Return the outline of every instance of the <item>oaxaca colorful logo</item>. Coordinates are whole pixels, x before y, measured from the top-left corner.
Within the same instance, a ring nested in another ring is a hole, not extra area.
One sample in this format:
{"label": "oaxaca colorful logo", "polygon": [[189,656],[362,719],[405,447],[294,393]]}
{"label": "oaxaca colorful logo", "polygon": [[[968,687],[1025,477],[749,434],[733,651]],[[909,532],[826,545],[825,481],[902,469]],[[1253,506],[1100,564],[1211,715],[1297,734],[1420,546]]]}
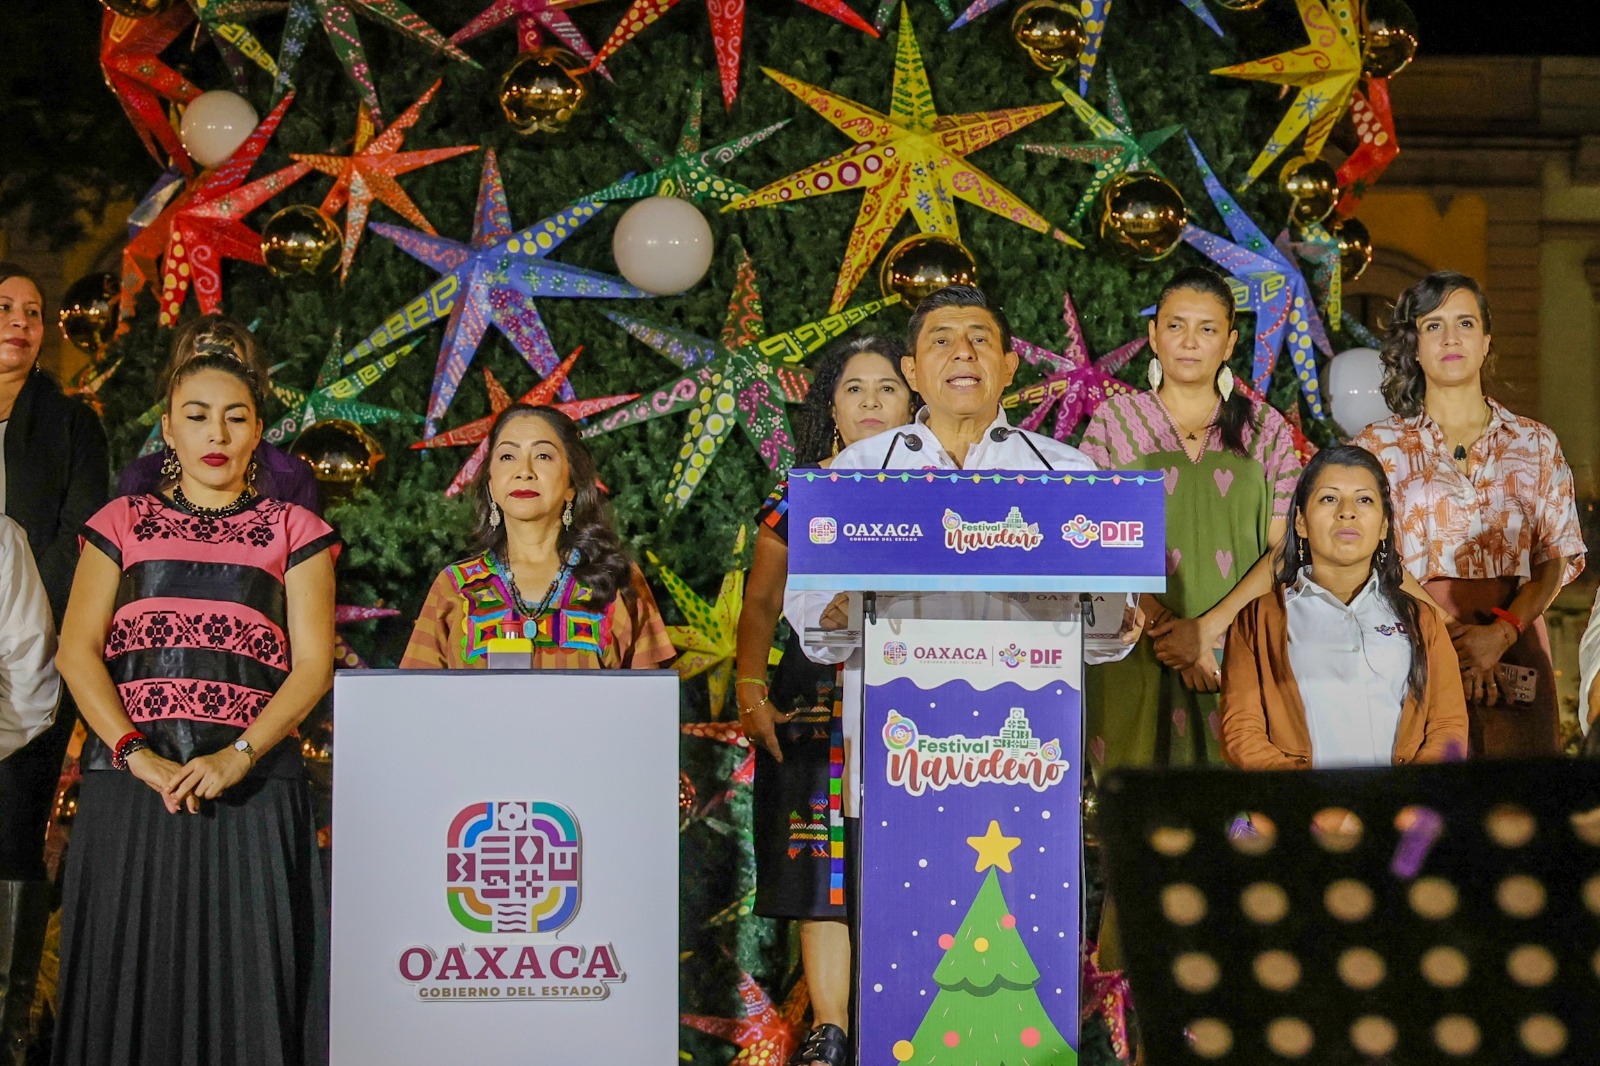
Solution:
{"label": "oaxaca colorful logo", "polygon": [[901,665],[906,661],[908,652],[906,643],[898,641],[885,642],[883,650],[883,660],[888,665]]}
{"label": "oaxaca colorful logo", "polygon": [[834,519],[830,517],[818,516],[811,519],[809,526],[809,536],[812,543],[821,545],[832,544],[837,540],[837,525]]}
{"label": "oaxaca colorful logo", "polygon": [[563,928],[577,915],[581,894],[581,847],[578,825],[572,812],[559,804],[539,801],[498,801],[476,803],[461,810],[449,826],[447,849],[447,896],[450,912],[463,927],[475,933],[548,933]]}

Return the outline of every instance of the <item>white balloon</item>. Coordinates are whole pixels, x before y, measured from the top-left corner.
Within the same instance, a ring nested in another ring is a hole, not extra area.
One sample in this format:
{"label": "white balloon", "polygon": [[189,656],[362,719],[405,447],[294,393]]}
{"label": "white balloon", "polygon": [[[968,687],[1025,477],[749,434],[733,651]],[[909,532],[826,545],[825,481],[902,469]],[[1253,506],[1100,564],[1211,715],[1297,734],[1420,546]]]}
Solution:
{"label": "white balloon", "polygon": [[1353,437],[1369,424],[1387,418],[1392,414],[1381,393],[1383,370],[1379,351],[1369,348],[1355,348],[1336,354],[1329,363],[1323,379],[1325,396],[1329,399],[1332,418],[1346,437]]}
{"label": "white balloon", "polygon": [[203,167],[210,168],[225,162],[246,140],[257,124],[257,112],[245,98],[231,91],[217,90],[202,93],[185,107],[180,128],[180,140],[188,154]]}
{"label": "white balloon", "polygon": [[623,277],[638,288],[655,295],[677,294],[691,288],[705,276],[712,259],[714,244],[710,226],[699,209],[687,201],[667,196],[656,196],[635,202],[619,219],[613,237],[614,258]]}

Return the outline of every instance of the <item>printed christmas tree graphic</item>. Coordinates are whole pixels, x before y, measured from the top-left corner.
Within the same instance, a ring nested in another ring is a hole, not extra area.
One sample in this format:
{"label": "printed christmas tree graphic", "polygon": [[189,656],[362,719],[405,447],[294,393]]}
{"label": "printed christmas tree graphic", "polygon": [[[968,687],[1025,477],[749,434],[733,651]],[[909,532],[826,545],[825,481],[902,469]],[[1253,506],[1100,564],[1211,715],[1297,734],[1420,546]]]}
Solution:
{"label": "printed christmas tree graphic", "polygon": [[1069,1066],[1078,1062],[1077,1053],[1053,1024],[1035,989],[1041,977],[1021,936],[997,877],[1000,870],[1011,873],[1010,852],[1021,843],[1020,838],[1003,837],[997,821],[991,821],[985,835],[967,839],[978,854],[976,872],[989,871],[957,932],[939,937],[944,953],[932,976],[939,989],[914,1036],[893,1045],[893,1057],[908,1066]]}

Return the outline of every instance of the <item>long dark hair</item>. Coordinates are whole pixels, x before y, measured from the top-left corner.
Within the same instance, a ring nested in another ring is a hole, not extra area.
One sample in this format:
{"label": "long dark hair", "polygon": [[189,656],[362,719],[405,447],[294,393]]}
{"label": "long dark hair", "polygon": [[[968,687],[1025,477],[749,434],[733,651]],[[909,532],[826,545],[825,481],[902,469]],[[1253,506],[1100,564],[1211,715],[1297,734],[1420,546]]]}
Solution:
{"label": "long dark hair", "polygon": [[571,526],[563,528],[558,537],[558,551],[563,559],[575,548],[580,555],[572,576],[594,593],[588,603],[600,609],[621,595],[626,603],[633,602],[632,562],[616,533],[609,506],[599,488],[597,467],[573,420],[557,408],[517,403],[500,412],[489,433],[490,452],[470,484],[469,495],[477,511],[473,535],[481,550],[503,555],[506,549],[507,537],[504,521],[497,526],[490,524],[491,502],[489,479],[494,453],[506,424],[518,417],[537,416],[554,430],[568,462],[573,493]]}
{"label": "long dark hair", "polygon": [[1355,445],[1342,444],[1325,448],[1317,453],[1302,472],[1295,492],[1288,531],[1281,546],[1276,578],[1280,585],[1291,585],[1297,579],[1304,555],[1308,556],[1309,550],[1295,530],[1294,517],[1304,514],[1310,497],[1323,470],[1331,466],[1363,469],[1373,476],[1382,504],[1388,531],[1378,548],[1372,562],[1384,600],[1404,626],[1411,650],[1411,664],[1408,676],[1408,692],[1414,699],[1422,700],[1428,676],[1428,656],[1420,631],[1421,604],[1402,588],[1404,572],[1397,546],[1397,526],[1388,479],[1379,460],[1365,449]]}
{"label": "long dark hair", "polygon": [[[1397,301],[1381,342],[1381,359],[1385,370],[1381,390],[1389,410],[1401,416],[1413,417],[1422,411],[1426,390],[1426,381],[1417,358],[1418,339],[1417,320],[1437,310],[1455,291],[1464,290],[1473,294],[1477,303],[1485,335],[1492,333],[1489,305],[1483,289],[1474,278],[1455,271],[1439,271],[1429,275],[1402,293]],[[1481,374],[1486,378],[1493,368],[1494,354],[1491,346]]]}
{"label": "long dark hair", "polygon": [[[1192,291],[1214,297],[1225,309],[1227,324],[1230,331],[1234,328],[1235,310],[1232,292],[1224,278],[1214,270],[1201,266],[1191,266],[1181,270],[1170,278],[1160,291],[1156,305],[1158,318],[1162,306],[1173,293],[1180,291]],[[1228,399],[1221,402],[1217,422],[1222,444],[1229,451],[1242,457],[1248,457],[1244,433],[1246,426],[1250,424],[1254,413],[1252,401],[1237,387]],[[1225,356],[1224,365],[1231,361],[1232,351]],[[1156,358],[1152,345],[1152,358]]]}
{"label": "long dark hair", "polygon": [[849,361],[858,354],[869,353],[882,355],[889,363],[896,377],[911,391],[899,363],[906,350],[899,341],[885,335],[863,334],[838,339],[826,349],[814,367],[813,378],[806,397],[796,415],[796,465],[813,465],[832,455],[836,428],[833,410],[834,393]]}

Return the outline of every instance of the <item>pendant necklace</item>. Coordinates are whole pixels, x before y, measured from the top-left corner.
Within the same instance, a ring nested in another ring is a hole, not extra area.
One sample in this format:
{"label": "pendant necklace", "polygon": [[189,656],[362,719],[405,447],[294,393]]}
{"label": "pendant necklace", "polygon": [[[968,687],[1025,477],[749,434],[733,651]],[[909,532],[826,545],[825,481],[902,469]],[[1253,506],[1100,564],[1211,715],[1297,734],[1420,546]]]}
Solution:
{"label": "pendant necklace", "polygon": [[550,583],[543,596],[535,607],[523,595],[517,583],[508,555],[495,560],[503,571],[509,585],[518,610],[526,619],[537,620],[550,608],[558,591],[566,582],[578,560],[579,554],[577,549],[573,549]]}

